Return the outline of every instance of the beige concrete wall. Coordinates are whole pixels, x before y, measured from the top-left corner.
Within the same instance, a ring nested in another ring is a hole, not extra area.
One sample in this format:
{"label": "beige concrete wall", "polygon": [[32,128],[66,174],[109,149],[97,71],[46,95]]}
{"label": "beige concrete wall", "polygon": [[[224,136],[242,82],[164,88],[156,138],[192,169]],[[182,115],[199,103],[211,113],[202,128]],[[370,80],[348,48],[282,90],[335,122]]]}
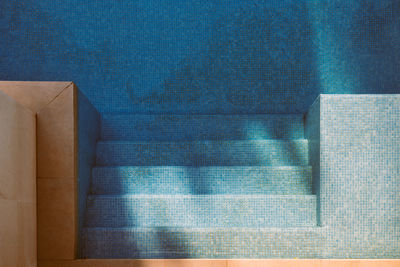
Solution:
{"label": "beige concrete wall", "polygon": [[0,91],[8,95],[36,115],[36,139],[37,171],[36,175],[37,187],[37,235],[38,259],[76,259],[77,229],[77,183],[77,137],[76,133],[77,123],[77,87],[71,82],[40,82],[0,81]]}
{"label": "beige concrete wall", "polygon": [[9,267],[37,266],[37,256],[36,233],[36,137],[35,114],[31,111],[15,101],[13,98],[0,91],[0,266]]}

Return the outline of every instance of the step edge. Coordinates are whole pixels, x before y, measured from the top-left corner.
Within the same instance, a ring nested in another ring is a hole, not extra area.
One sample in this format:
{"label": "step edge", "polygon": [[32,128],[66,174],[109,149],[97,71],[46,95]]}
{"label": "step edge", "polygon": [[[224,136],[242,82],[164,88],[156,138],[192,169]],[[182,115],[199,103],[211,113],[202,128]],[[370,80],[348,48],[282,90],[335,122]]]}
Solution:
{"label": "step edge", "polygon": [[161,198],[170,199],[174,199],[197,198],[210,198],[243,199],[249,199],[253,198],[266,199],[280,199],[278,198],[287,199],[292,199],[303,198],[309,200],[316,200],[318,196],[313,194],[305,195],[281,195],[265,194],[267,195],[261,194],[247,194],[249,195],[242,194],[238,195],[232,194],[219,194],[199,195],[195,195],[179,194],[175,195],[159,194],[117,194],[87,194],[87,200],[97,198],[113,198],[117,199],[119,198],[148,199],[156,198],[163,199]]}
{"label": "step edge", "polygon": [[232,142],[239,143],[254,143],[258,142],[273,143],[296,143],[294,142],[303,143],[307,143],[309,139],[303,138],[297,139],[256,139],[234,140],[205,140],[183,141],[139,141],[117,140],[99,140],[96,145],[105,145],[126,144],[131,145],[154,144],[176,144],[189,143],[193,144],[210,143],[228,143]]}
{"label": "step edge", "polygon": [[312,232],[317,231],[325,231],[326,227],[317,225],[312,227],[308,226],[300,227],[286,227],[288,228],[282,227],[209,227],[205,228],[197,227],[87,227],[89,226],[82,227],[82,230],[105,231],[124,231],[131,230],[129,231],[138,230],[147,230],[153,231],[166,230],[164,229],[170,230],[199,231],[214,231],[212,230],[221,231],[233,231],[237,230],[244,231],[252,231],[256,232],[269,231],[275,231],[279,232],[286,231],[291,231],[295,232],[300,231],[308,231]]}
{"label": "step edge", "polygon": [[275,165],[267,166],[243,166],[239,165],[235,166],[196,166],[162,165],[153,166],[151,165],[142,165],[138,166],[132,165],[104,166],[97,165],[92,168],[97,170],[102,169],[116,169],[114,170],[121,169],[161,169],[165,168],[174,169],[193,169],[197,170],[206,169],[218,169],[220,168],[233,170],[237,169],[238,170],[244,169],[267,170],[289,170],[287,171],[296,170],[313,170],[311,165],[300,166],[302,165],[279,165],[273,166]]}

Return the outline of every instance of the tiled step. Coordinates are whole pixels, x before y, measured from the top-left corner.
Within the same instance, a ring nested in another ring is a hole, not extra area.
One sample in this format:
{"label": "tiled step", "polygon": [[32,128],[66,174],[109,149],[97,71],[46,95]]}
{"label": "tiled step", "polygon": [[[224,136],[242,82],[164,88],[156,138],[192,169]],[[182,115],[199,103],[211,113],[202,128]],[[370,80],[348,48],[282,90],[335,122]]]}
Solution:
{"label": "tiled step", "polygon": [[285,166],[308,165],[308,151],[307,140],[303,139],[296,140],[263,140],[219,141],[166,142],[139,142],[105,141],[98,142],[97,147],[97,164],[104,166],[163,166],[167,165],[184,166],[239,166],[243,165],[250,166],[270,165]]}
{"label": "tiled step", "polygon": [[256,229],[244,228],[207,228],[201,229],[171,228],[83,228],[82,247],[82,254],[84,258],[143,258],[147,259],[156,258],[273,258],[321,258],[325,236],[320,227],[313,228],[260,228]]}
{"label": "tiled step", "polygon": [[269,139],[283,138],[288,139],[299,139],[304,138],[303,114],[274,114],[252,115],[131,115],[133,114],[121,115],[106,114],[102,116],[101,139],[106,140],[159,141],[178,141],[209,140],[228,140]]}
{"label": "tiled step", "polygon": [[92,188],[92,194],[174,194],[276,194],[280,195],[291,194],[298,195],[307,194],[311,194],[311,167],[283,166],[256,166],[198,167],[166,166],[157,167],[139,166],[134,167],[130,166],[126,167],[97,167],[93,169]]}
{"label": "tiled step", "polygon": [[102,195],[98,196],[90,195],[87,200],[86,226],[91,227],[197,227],[203,228],[216,227],[309,227],[316,226],[316,197],[312,195],[288,195],[284,196],[278,195],[119,195]]}

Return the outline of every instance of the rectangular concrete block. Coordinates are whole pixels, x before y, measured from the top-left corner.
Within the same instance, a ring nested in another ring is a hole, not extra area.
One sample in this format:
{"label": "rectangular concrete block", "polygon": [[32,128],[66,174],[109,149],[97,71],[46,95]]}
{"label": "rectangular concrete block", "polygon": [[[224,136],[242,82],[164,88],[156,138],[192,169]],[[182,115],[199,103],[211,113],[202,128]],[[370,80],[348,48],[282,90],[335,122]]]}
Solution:
{"label": "rectangular concrete block", "polygon": [[0,126],[1,124],[0,134],[0,198],[34,202],[36,198],[36,146],[35,135],[36,137],[35,114],[25,108],[10,97],[0,91]]}
{"label": "rectangular concrete block", "polygon": [[37,212],[36,203],[19,202],[18,205],[18,256],[19,266],[24,267],[33,267],[37,265]]}
{"label": "rectangular concrete block", "polygon": [[65,178],[38,178],[38,259],[75,259],[76,251],[76,216],[77,212],[75,199],[76,189],[73,177]]}
{"label": "rectangular concrete block", "polygon": [[49,103],[37,112],[37,135],[38,177],[43,178],[51,178],[74,177],[76,174],[75,158],[76,148],[76,99],[76,91],[75,86],[71,85],[63,91]]}
{"label": "rectangular concrete block", "polygon": [[73,84],[70,82],[47,82],[15,81],[0,81],[0,90],[14,99],[23,106],[30,110],[35,114],[41,109],[48,104],[58,95],[66,88]]}
{"label": "rectangular concrete block", "polygon": [[37,263],[36,234],[36,127],[35,114],[2,91],[0,82],[0,198],[0,266],[35,267]]}

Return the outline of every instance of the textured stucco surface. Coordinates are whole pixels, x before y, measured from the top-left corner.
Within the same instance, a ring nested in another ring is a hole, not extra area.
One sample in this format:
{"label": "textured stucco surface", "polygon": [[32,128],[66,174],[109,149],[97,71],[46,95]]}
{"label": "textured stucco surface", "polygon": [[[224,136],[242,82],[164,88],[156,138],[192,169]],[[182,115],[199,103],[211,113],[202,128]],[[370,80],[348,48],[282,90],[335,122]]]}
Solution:
{"label": "textured stucco surface", "polygon": [[394,93],[399,91],[400,77],[398,73],[400,65],[400,6],[397,0],[374,1],[370,0],[334,1],[312,0],[256,1],[252,0],[158,1],[139,0],[105,1],[100,2],[67,0],[21,1],[1,1],[0,6],[0,31],[3,41],[0,46],[0,80],[73,80],[100,112],[165,113],[305,113],[319,93]]}

